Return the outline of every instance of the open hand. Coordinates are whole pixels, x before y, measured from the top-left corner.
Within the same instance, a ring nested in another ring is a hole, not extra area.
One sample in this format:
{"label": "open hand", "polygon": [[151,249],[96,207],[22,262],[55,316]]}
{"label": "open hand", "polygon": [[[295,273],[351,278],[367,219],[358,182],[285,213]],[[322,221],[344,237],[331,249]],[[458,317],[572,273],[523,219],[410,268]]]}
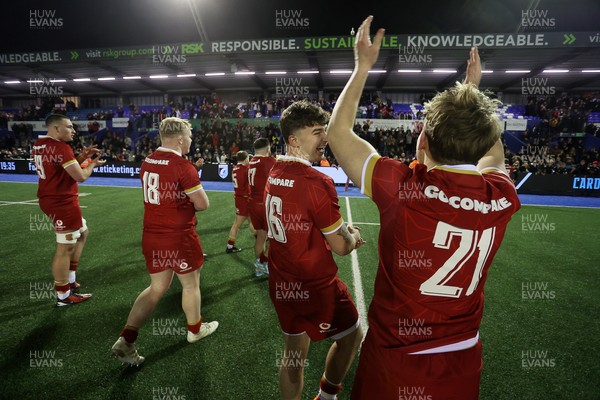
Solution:
{"label": "open hand", "polygon": [[464,83],[469,83],[473,84],[478,87],[480,83],[482,75],[481,63],[477,47],[472,47],[470,51],[469,58],[467,65],[466,75]]}
{"label": "open hand", "polygon": [[83,147],[82,151],[81,151],[80,155],[84,160],[88,158],[92,158],[93,155],[98,155],[98,156],[103,152],[97,148],[97,144],[89,147]]}
{"label": "open hand", "polygon": [[371,43],[370,34],[370,26],[374,16],[368,16],[362,23],[357,32],[354,50],[355,58],[355,67],[359,68],[370,69],[377,60],[385,30],[382,28],[377,31],[373,43]]}

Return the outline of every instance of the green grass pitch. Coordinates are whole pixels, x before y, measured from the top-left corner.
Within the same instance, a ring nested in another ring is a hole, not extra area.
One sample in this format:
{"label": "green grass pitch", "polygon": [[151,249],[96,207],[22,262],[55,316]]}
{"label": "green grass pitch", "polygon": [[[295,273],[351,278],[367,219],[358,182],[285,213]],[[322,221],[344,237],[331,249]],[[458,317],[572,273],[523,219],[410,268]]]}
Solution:
{"label": "green grass pitch", "polygon": [[[277,361],[282,349],[282,340],[276,316],[269,299],[267,279],[253,277],[252,238],[246,229],[240,232],[237,244],[246,250],[230,256],[223,251],[234,214],[233,193],[209,192],[211,209],[198,215],[198,229],[203,247],[209,255],[201,274],[203,318],[221,322],[218,332],[192,346],[184,339],[185,319],[180,307],[180,286],[176,279],[140,334],[137,346],[147,360],[141,368],[127,368],[109,356],[109,349],[118,336],[136,296],[149,282],[141,251],[142,203],[140,189],[80,186],[82,209],[91,233],[79,267],[78,280],[94,297],[87,303],[72,307],[56,308],[52,297],[50,264],[54,251],[54,236],[37,205],[34,184],[0,183],[0,270],[1,376],[0,399],[51,399],[70,397],[85,399],[278,399]],[[484,350],[484,368],[481,381],[481,400],[525,399],[600,399],[600,260],[597,233],[600,221],[600,210],[592,209],[524,206],[510,223],[505,240],[491,267],[486,289],[486,307],[481,333]],[[369,199],[350,198],[353,221],[360,226],[368,243],[357,252],[367,307],[372,297],[377,261],[378,212]],[[304,399],[315,397],[329,342],[312,343],[305,375]],[[350,257],[337,257],[341,277],[354,292]],[[356,361],[345,380],[341,399],[348,398],[356,368]],[[340,198],[341,208],[346,218],[345,198]],[[531,229],[528,222],[544,221]]]}

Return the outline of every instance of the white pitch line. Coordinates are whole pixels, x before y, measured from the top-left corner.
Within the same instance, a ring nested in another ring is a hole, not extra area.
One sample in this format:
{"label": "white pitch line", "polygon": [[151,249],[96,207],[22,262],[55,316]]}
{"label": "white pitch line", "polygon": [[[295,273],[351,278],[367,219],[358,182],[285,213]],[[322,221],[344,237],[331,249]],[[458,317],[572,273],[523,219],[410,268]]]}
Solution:
{"label": "white pitch line", "polygon": [[378,226],[381,224],[379,223],[362,222],[356,222],[353,224],[360,227],[362,225],[371,225]]}
{"label": "white pitch line", "polygon": [[9,201],[0,201],[0,206],[15,205],[20,205],[18,204],[27,205],[33,205],[37,206],[38,204],[38,199],[32,199],[34,200],[19,201],[15,202]]}
{"label": "white pitch line", "polygon": [[516,190],[520,189],[521,186],[529,179],[532,174],[530,171],[517,185],[515,188]]}
{"label": "white pitch line", "polygon": [[[368,322],[362,282],[357,253],[355,249],[350,254],[351,258],[354,288],[354,296],[356,300],[357,309],[359,316],[360,323],[365,334],[368,329]],[[349,197],[346,197],[346,207],[348,223],[350,225],[354,225],[352,219]]]}
{"label": "white pitch line", "polygon": [[[17,205],[31,205],[38,206],[38,199],[32,199],[34,200],[18,201],[19,202],[6,201],[0,200],[0,206]],[[80,208],[88,208],[88,206],[86,206],[80,205]]]}

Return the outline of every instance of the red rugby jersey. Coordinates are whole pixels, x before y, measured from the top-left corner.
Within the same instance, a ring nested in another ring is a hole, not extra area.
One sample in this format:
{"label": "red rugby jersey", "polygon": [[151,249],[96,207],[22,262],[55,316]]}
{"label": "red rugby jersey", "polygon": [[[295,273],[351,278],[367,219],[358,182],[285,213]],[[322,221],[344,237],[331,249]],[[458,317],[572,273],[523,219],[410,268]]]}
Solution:
{"label": "red rugby jersey", "polygon": [[479,173],[474,165],[438,166],[428,171],[425,165],[420,164],[411,169],[402,163],[374,154],[364,163],[361,190],[376,203],[380,211],[379,262],[374,295],[369,311],[370,333],[381,347],[403,347],[406,352],[417,352],[455,343],[476,337],[483,313],[484,297],[484,285],[488,270],[504,236],[507,224],[520,205],[514,185],[507,175],[492,167]]}
{"label": "red rugby jersey", "polygon": [[250,194],[250,189],[248,181],[248,166],[243,164],[238,164],[233,167],[232,174],[232,179],[234,186],[234,195],[237,197],[248,197]]}
{"label": "red rugby jersey", "polygon": [[179,233],[194,230],[197,222],[195,209],[193,203],[187,195],[196,192],[202,188],[197,170],[191,162],[181,156],[178,152],[160,146],[156,151],[146,157],[140,170],[144,200],[144,231],[150,233]]}
{"label": "red rugby jersey", "polygon": [[313,168],[309,162],[295,157],[281,156],[270,171],[266,185],[265,203],[269,242],[269,270],[286,281],[303,282],[306,288],[317,288],[330,282],[337,275],[337,267],[324,235],[333,234],[340,228],[343,222],[339,209],[337,194],[331,178]]}
{"label": "red rugby jersey", "polygon": [[275,163],[276,159],[266,156],[253,156],[248,167],[248,180],[250,188],[250,197],[253,202],[260,203],[264,201],[265,186],[269,172]]}
{"label": "red rugby jersey", "polygon": [[66,169],[75,165],[77,161],[72,149],[67,143],[61,141],[45,135],[40,135],[33,146],[32,155],[39,178],[39,182],[37,194],[38,198],[56,198],[57,200],[77,197],[78,193],[78,183],[67,173]]}

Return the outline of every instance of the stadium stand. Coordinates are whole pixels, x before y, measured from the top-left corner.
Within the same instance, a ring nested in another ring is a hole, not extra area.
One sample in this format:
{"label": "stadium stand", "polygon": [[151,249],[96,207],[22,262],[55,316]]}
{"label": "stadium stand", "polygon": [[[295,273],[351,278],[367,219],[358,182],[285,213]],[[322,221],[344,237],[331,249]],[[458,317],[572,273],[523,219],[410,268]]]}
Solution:
{"label": "stadium stand", "polygon": [[[0,110],[0,157],[6,159],[25,159],[29,157],[29,145],[36,135],[29,127],[19,121],[43,120],[49,112],[64,112],[72,121],[108,121],[107,129],[100,129],[92,123],[74,141],[73,146],[96,144],[104,150],[103,158],[113,161],[140,161],[158,147],[157,132],[158,123],[165,117],[172,116],[201,121],[194,125],[191,156],[215,163],[231,162],[238,150],[251,150],[251,144],[257,137],[266,137],[271,141],[273,154],[282,154],[283,142],[276,120],[269,120],[262,125],[252,124],[252,120],[278,118],[282,110],[302,97],[254,98],[232,103],[225,102],[217,95],[207,96],[182,96],[166,105],[138,105],[85,108],[77,109],[72,103],[57,99],[47,100],[42,105],[21,109],[11,108]],[[527,104],[505,104],[497,110],[501,118],[527,120],[527,129],[522,131],[505,131],[504,137],[507,148],[507,162],[512,172],[532,172],[536,174],[575,173],[596,176],[598,172],[600,126],[600,99],[596,96],[555,96],[537,99],[533,97],[526,100]],[[409,164],[415,156],[416,139],[423,125],[416,123],[410,128],[372,128],[367,124],[357,124],[354,131],[373,145],[382,154]],[[381,119],[422,120],[424,109],[423,104],[397,104],[387,100],[383,101],[374,95],[364,95],[357,111],[357,118],[376,120]],[[338,96],[330,95],[327,99],[311,99],[330,112]],[[129,118],[128,128],[111,127],[110,120],[117,118]],[[332,165],[338,165],[331,152],[326,152],[326,159]],[[58,101],[66,107],[50,108],[52,101]],[[580,136],[572,137],[578,131]]]}

